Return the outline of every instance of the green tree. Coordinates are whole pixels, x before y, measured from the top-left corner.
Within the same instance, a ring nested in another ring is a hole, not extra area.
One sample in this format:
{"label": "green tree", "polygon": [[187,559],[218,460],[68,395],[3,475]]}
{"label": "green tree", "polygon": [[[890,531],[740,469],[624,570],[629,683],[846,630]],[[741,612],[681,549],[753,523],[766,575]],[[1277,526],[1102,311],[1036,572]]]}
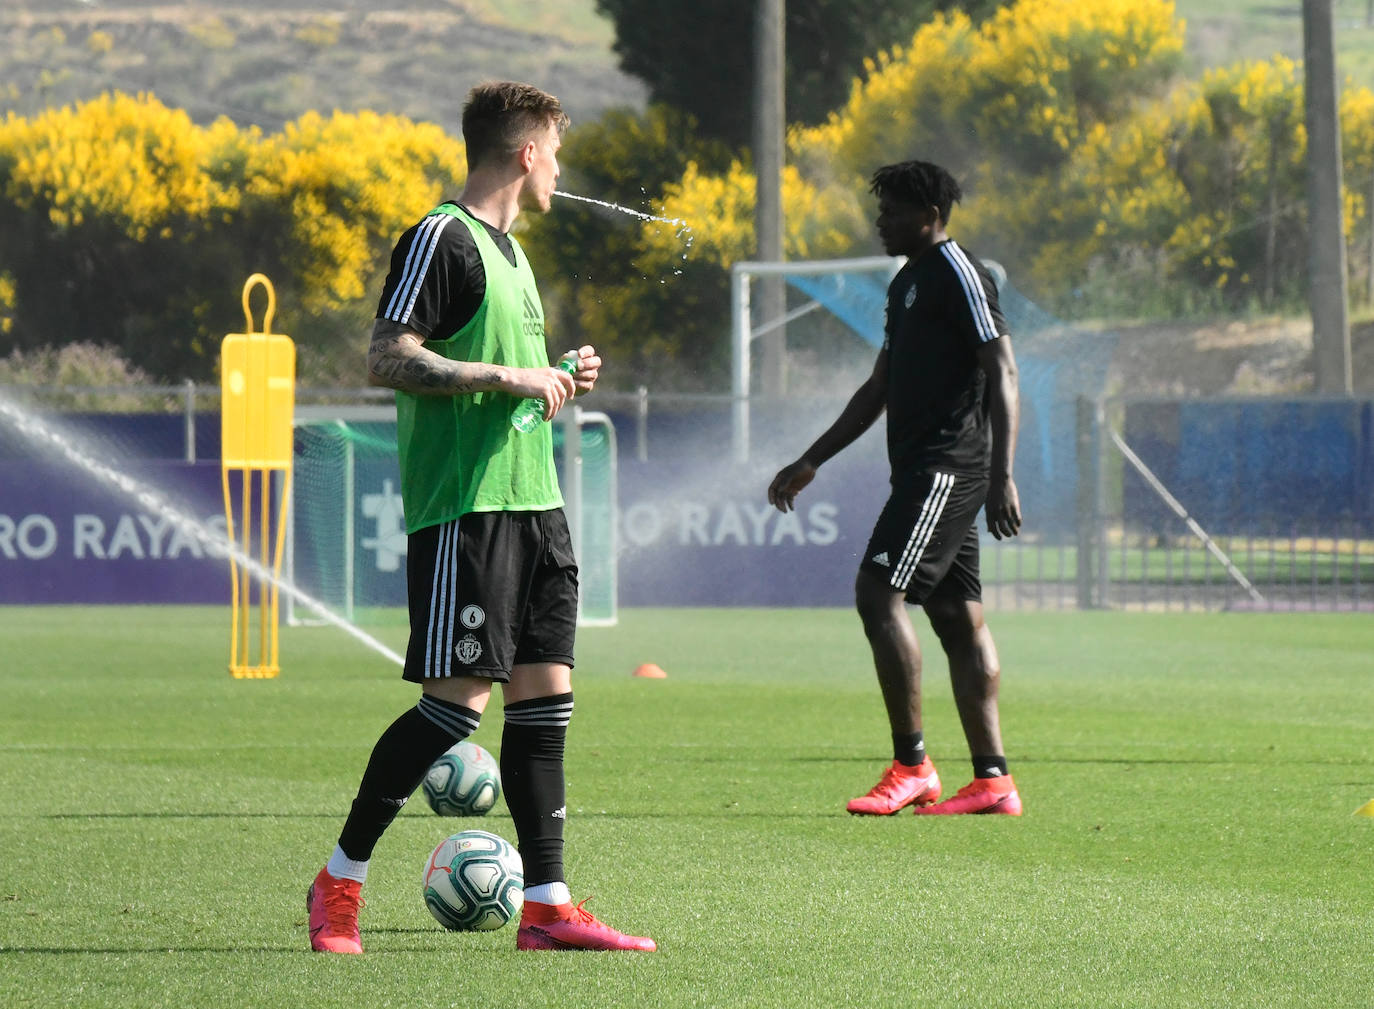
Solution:
{"label": "green tree", "polygon": [[[623,70],[647,83],[651,99],[693,114],[706,134],[741,149],[751,144],[755,3],[734,0],[597,0],[597,10],[612,19],[616,27],[615,51]],[[959,8],[979,17],[996,8],[995,0],[872,0],[858,5],[851,0],[785,0],[786,101],[789,123],[817,124],[845,100],[865,58],[911,37],[916,28],[938,10]]]}
{"label": "green tree", "polygon": [[[696,232],[671,223],[642,221],[631,214],[568,200],[557,200],[551,214],[521,219],[529,223],[521,239],[537,269],[549,324],[550,351],[555,353],[586,342],[595,345],[608,361],[606,386],[624,388],[668,382],[709,387],[724,366],[717,352],[728,314],[728,277],[719,265],[692,256]],[[724,171],[730,163],[729,151],[719,142],[702,138],[691,116],[658,104],[641,114],[626,110],[611,111],[598,121],[570,128],[560,155],[560,191],[615,204],[638,213],[660,215],[665,187],[698,165],[711,172]],[[685,376],[676,366],[684,355],[692,360]]]}

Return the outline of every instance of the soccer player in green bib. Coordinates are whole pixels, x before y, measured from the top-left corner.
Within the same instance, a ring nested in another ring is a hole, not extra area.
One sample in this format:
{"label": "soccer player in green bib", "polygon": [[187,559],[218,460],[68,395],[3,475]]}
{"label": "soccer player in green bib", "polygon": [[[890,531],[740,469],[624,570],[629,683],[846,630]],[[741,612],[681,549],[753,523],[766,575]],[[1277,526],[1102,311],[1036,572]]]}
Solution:
{"label": "soccer player in green bib", "polygon": [[476,730],[495,683],[502,684],[504,723],[500,754],[503,787],[524,864],[525,892],[516,946],[522,950],[655,950],[653,939],[621,934],[572,901],[563,873],[564,746],[573,706],[571,674],[577,613],[577,571],[558,486],[548,423],[523,433],[512,427],[512,415],[523,399],[543,398],[547,421],[574,395],[592,390],[602,362],[591,345],[578,348],[573,374],[549,364],[540,298],[525,253],[508,231],[522,210],[548,212],[559,172],[557,156],[567,119],[557,99],[527,84],[484,83],[470,92],[461,117],[469,174],[460,198],[440,205],[399,238],[382,294],[367,359],[370,381],[396,390],[400,467],[407,532],[410,632],[403,677],[421,686],[420,701],[394,721],[376,743],[334,852],[309,889],[311,947],[319,952],[362,953],[357,914],[373,848],[438,756]]}

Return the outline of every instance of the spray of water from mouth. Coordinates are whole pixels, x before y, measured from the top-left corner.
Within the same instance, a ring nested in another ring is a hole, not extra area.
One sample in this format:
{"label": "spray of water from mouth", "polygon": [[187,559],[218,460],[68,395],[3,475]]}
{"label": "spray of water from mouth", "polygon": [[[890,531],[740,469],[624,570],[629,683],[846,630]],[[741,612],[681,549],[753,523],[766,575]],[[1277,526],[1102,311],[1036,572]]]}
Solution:
{"label": "spray of water from mouth", "polygon": [[686,228],[688,223],[681,219],[658,216],[628,208],[614,203],[577,195],[561,191],[555,190],[554,195],[562,198],[595,205],[636,217],[642,220],[671,224]]}
{"label": "spray of water from mouth", "polygon": [[399,665],[403,665],[405,660],[384,644],[335,613],[318,600],[277,576],[273,572],[242,552],[235,544],[171,504],[158,492],[98,460],[90,451],[81,447],[74,438],[26,413],[18,404],[0,395],[0,414],[29,440],[55,449],[63,458],[144,509],[162,518],[211,550],[230,556],[261,583],[273,585],[327,622],[348,634],[369,648]]}
{"label": "spray of water from mouth", "polygon": [[[686,249],[690,249],[694,241],[692,230],[686,221],[680,218],[671,218],[643,212],[614,203],[555,190],[553,195],[566,199],[598,206],[625,214],[647,222],[656,222],[671,225],[676,228],[675,237],[683,239]],[[675,269],[673,274],[678,275],[682,273],[681,269]],[[684,261],[688,258],[685,250],[682,256]]]}

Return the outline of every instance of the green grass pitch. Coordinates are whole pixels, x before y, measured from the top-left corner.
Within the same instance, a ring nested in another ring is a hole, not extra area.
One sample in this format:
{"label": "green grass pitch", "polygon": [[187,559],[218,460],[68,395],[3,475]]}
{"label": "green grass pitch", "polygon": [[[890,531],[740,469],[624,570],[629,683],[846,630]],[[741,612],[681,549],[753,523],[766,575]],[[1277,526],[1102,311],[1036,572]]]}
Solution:
{"label": "green grass pitch", "polygon": [[[569,757],[568,874],[575,894],[611,924],[656,936],[658,954],[517,954],[513,928],[477,935],[444,933],[426,912],[418,886],[425,856],[447,832],[475,825],[515,839],[504,804],[482,820],[439,820],[417,795],[376,850],[362,918],[365,957],[309,954],[303,892],[331,848],[373,740],[415,697],[391,665],[336,629],[283,628],[281,678],[235,682],[227,675],[228,617],[224,609],[150,608],[0,608],[0,1007],[61,1007],[693,1007],[1368,1007],[1374,999],[1373,820],[1351,814],[1374,795],[1374,620],[1362,615],[1026,613],[993,615],[1004,667],[1003,718],[1009,758],[1028,811],[1024,817],[851,819],[842,804],[871,784],[889,756],[886,728],[857,617],[843,610],[626,610],[618,627],[582,631]],[[921,617],[916,621],[927,651],[927,742],[951,792],[970,775],[943,662]],[[494,704],[474,741],[499,749],[499,705]],[[662,664],[666,681],[630,677],[639,662]],[[401,629],[382,631],[393,649],[404,644]]]}

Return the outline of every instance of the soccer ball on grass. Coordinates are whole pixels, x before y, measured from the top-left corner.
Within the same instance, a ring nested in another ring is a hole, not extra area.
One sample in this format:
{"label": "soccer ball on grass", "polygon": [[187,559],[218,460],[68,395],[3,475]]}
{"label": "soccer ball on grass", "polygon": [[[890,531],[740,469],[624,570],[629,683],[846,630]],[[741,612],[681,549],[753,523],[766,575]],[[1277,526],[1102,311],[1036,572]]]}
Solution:
{"label": "soccer ball on grass", "polygon": [[487,931],[499,928],[521,912],[523,904],[523,862],[515,848],[499,836],[484,831],[470,830],[450,835],[434,849],[425,867],[423,883],[424,900],[432,915],[447,929],[462,931]]}
{"label": "soccer ball on grass", "polygon": [[425,797],[435,813],[445,816],[471,816],[484,815],[494,806],[501,793],[499,766],[493,755],[479,745],[465,740],[455,745],[438,758],[427,772],[422,784]]}

